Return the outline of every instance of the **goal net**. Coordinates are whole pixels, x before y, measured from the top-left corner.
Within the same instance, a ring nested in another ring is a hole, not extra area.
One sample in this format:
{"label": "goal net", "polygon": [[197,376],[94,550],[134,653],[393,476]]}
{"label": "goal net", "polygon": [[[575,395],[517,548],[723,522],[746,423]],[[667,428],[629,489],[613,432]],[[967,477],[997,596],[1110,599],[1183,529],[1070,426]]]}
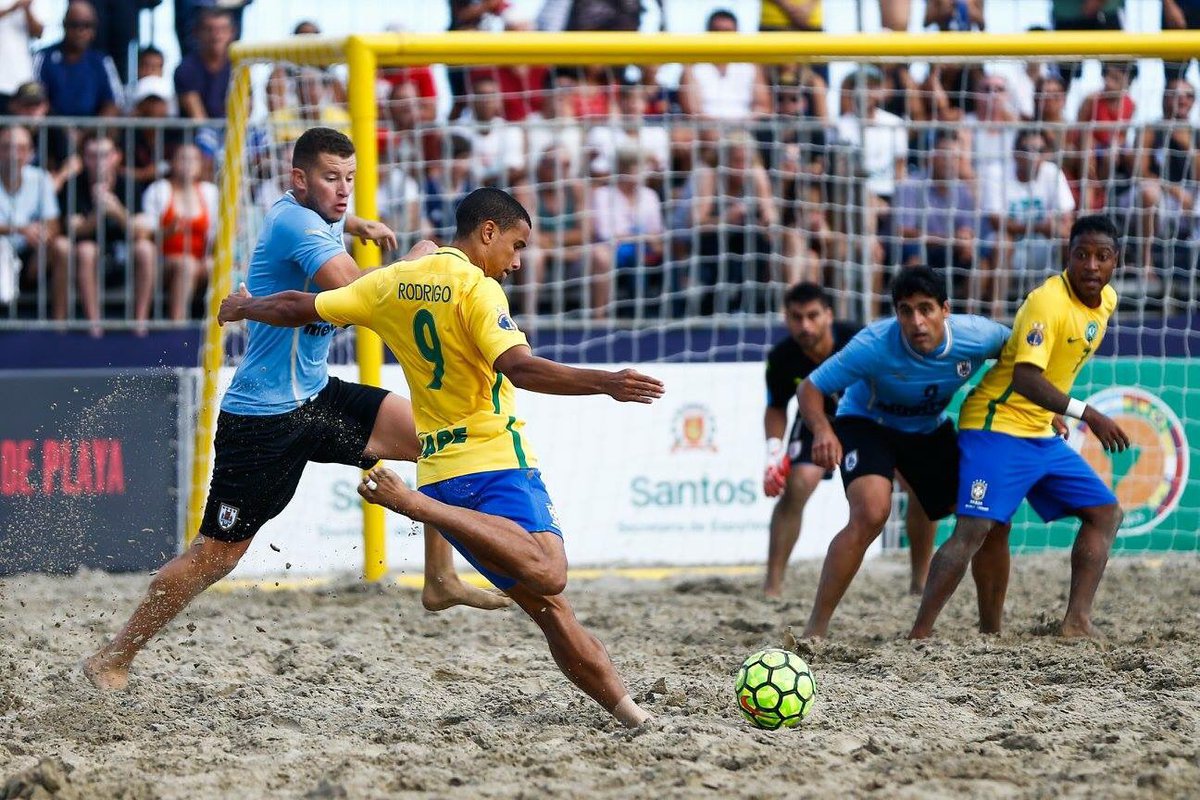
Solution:
{"label": "goal net", "polygon": [[[764,553],[772,502],[762,496],[763,361],[770,348],[786,335],[781,312],[784,289],[802,280],[826,287],[838,318],[862,325],[890,312],[888,282],[897,271],[921,263],[941,271],[954,310],[1010,321],[1026,293],[1062,268],[1066,232],[1076,215],[1099,212],[1113,217],[1123,235],[1123,264],[1114,279],[1121,305],[1095,358],[1083,368],[1073,393],[1118,419],[1135,443],[1126,454],[1109,455],[1082,429],[1071,440],[1116,492],[1126,512],[1117,550],[1196,550],[1200,515],[1200,483],[1191,473],[1190,456],[1200,438],[1195,308],[1200,244],[1194,81],[1162,66],[1195,42],[1174,36],[919,37],[522,35],[380,36],[238,47],[226,142],[222,230],[211,308],[244,272],[268,207],[290,187],[290,146],[307,127],[324,124],[352,135],[359,158],[354,214],[384,220],[399,236],[394,253],[352,243],[360,266],[389,262],[419,239],[452,240],[456,201],[478,186],[511,190],[533,217],[533,239],[508,289],[514,315],[538,354],[571,364],[634,364],[665,379],[669,393],[649,410],[593,399],[522,397],[521,404],[552,493],[571,533],[574,562],[757,562]],[[346,552],[363,546],[352,470],[313,467],[282,527],[311,529]],[[820,555],[846,514],[839,481],[825,482],[808,506],[799,554]],[[378,343],[346,330],[335,338],[333,361],[353,379],[360,358],[368,379],[407,394],[398,366],[377,367]],[[1018,550],[1068,547],[1074,526],[1042,523],[1025,507],[1015,521],[1012,541]],[[236,365],[244,340],[236,329],[222,340],[214,326],[208,338],[204,400],[211,405],[220,377]],[[207,480],[210,414],[199,415],[192,509],[199,510]],[[394,518],[379,526],[402,538],[409,529]],[[405,561],[419,562],[419,550],[397,540]],[[887,544],[903,544],[903,528],[894,523]]]}

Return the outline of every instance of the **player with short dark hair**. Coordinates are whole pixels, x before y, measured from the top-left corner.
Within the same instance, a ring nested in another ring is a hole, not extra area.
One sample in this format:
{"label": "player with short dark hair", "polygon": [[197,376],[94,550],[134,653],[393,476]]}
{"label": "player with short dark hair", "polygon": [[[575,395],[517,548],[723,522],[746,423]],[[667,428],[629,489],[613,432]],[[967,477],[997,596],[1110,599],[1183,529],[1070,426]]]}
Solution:
{"label": "player with short dark hair", "polygon": [[[222,401],[215,440],[214,470],[199,534],[190,547],[159,570],[130,620],[113,641],[85,661],[84,672],[92,682],[102,689],[122,689],[127,685],[129,665],[147,641],[195,597],[234,568],[263,524],[278,515],[289,504],[308,462],[337,463],[366,468],[381,458],[415,461],[420,453],[410,401],[380,388],[345,382],[328,376],[327,359],[334,326],[313,325],[294,331],[251,323],[246,352]],[[356,168],[353,144],[344,134],[328,128],[313,128],[295,142],[291,189],[269,211],[246,276],[250,292],[265,294],[286,289],[337,288],[349,284],[363,274],[344,246],[343,233],[378,243],[386,250],[396,248],[395,234],[385,225],[347,214]],[[455,574],[450,547],[436,532],[427,531],[424,603],[431,611],[462,603],[488,609],[506,605],[508,600],[461,582]],[[418,256],[434,248],[429,242],[416,246],[409,257]]]}
{"label": "player with short dark hair", "polygon": [[662,395],[662,383],[629,369],[618,372],[568,367],[532,355],[526,338],[513,321],[500,281],[520,267],[520,255],[532,233],[528,215],[511,196],[494,189],[478,189],[463,200],[457,213],[459,234],[453,244],[413,263],[400,262],[370,273],[349,286],[316,294],[292,291],[266,297],[232,295],[221,304],[221,321],[248,319],[289,326],[324,323],[370,327],[382,337],[402,365],[411,390],[422,448],[417,468],[418,491],[409,490],[390,469],[374,468],[359,489],[364,498],[439,529],[480,572],[517,602],[543,630],[556,663],[571,680],[625,725],[638,725],[650,716],[633,701],[601,643],[580,624],[562,593],[566,584],[566,556],[558,515],[543,484],[533,452],[515,408],[515,388],[558,395],[607,394],[620,401],[651,402]]}
{"label": "player with short dark hair", "polygon": [[[825,636],[832,614],[856,573],[870,544],[878,537],[890,513],[893,474],[900,473],[930,519],[942,519],[954,510],[958,450],[954,428],[944,412],[956,392],[986,361],[997,356],[1010,331],[1007,327],[978,316],[950,313],[944,278],[924,266],[902,269],[892,283],[892,301],[897,316],[872,323],[807,378],[797,392],[804,421],[813,428],[813,462],[830,469],[839,462],[849,504],[849,522],[833,539],[824,563],[814,605],[804,633],[808,637]],[[1002,557],[989,551],[984,558],[993,568],[982,570],[986,579],[1007,580],[1007,549]],[[843,391],[832,425],[825,414],[825,397]]]}
{"label": "player with short dark hair", "polygon": [[[789,287],[784,296],[784,319],[789,335],[777,343],[768,354],[766,365],[767,405],[763,416],[766,439],[766,462],[763,485],[766,496],[779,498],[772,512],[764,592],[767,597],[780,598],[787,564],[799,536],[805,504],[821,480],[832,477],[832,472],[814,464],[811,455],[812,433],[797,413],[786,444],[782,438],[786,431],[788,406],[798,386],[817,366],[842,348],[859,330],[858,326],[835,320],[831,300],[827,292],[816,283],[802,282]],[[826,399],[826,412],[832,416],[836,411],[836,398]]]}
{"label": "player with short dark hair", "polygon": [[1121,452],[1131,445],[1128,436],[1112,419],[1068,394],[1081,367],[1101,345],[1109,319],[1117,305],[1117,295],[1109,284],[1120,259],[1121,241],[1116,226],[1106,216],[1094,215],[1079,218],[1069,231],[1067,268],[1032,292],[1019,309],[1012,333],[995,366],[965,400],[960,415],[960,460],[955,531],[936,553],[927,586],[910,638],[929,637],[938,615],[961,580],[967,562],[1007,524],[1024,498],[1045,522],[1072,515],[1081,520],[1072,555],[1072,576],[1068,604],[1061,631],[1067,637],[1098,637],[1091,619],[1092,604],[1123,514],[1116,497],[1077,451],[1051,429],[1056,413],[1081,419],[1109,452]]}

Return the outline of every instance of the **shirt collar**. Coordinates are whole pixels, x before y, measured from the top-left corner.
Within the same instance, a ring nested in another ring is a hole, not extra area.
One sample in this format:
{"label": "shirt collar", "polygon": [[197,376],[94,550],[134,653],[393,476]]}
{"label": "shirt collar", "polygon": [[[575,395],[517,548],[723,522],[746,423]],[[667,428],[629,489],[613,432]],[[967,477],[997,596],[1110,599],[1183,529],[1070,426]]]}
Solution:
{"label": "shirt collar", "polygon": [[936,359],[943,358],[950,350],[953,344],[953,332],[951,324],[951,317],[948,315],[944,322],[944,337],[942,345],[937,351],[927,354],[923,354],[915,350],[909,342],[904,334],[897,320],[896,327],[902,343],[907,352],[919,359]]}
{"label": "shirt collar", "polygon": [[457,248],[448,245],[439,247],[435,252],[435,254],[442,255],[450,255],[460,259],[469,264],[472,263],[465,253]]}

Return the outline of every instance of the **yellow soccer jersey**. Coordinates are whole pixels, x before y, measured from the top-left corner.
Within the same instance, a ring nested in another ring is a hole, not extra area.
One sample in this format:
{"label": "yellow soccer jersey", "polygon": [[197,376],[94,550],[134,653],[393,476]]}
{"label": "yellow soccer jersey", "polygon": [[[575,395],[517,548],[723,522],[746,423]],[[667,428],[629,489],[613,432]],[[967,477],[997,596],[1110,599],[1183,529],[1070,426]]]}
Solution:
{"label": "yellow soccer jersey", "polygon": [[511,347],[529,343],[510,317],[507,299],[500,286],[456,248],[444,247],[429,256],[413,261],[402,261],[368,273],[347,286],[318,294],[315,307],[323,320],[339,325],[359,325],[376,331],[401,363],[411,392],[414,416],[422,450],[417,466],[418,486],[473,473],[535,466],[536,458],[522,435],[524,424],[515,414],[515,388],[493,369],[494,361]]}
{"label": "yellow soccer jersey", "polygon": [[1065,274],[1050,278],[1030,294],[1019,310],[1013,325],[1013,331],[997,362],[963,403],[959,421],[960,429],[989,430],[1027,438],[1053,436],[1051,425],[1053,413],[1033,403],[1012,389],[1013,370],[1016,363],[1032,363],[1043,369],[1045,378],[1062,392],[1069,393],[1080,368],[1099,346],[1104,337],[1108,321],[1117,304],[1117,295],[1110,285],[1103,288],[1100,307],[1091,309],[1076,297]]}

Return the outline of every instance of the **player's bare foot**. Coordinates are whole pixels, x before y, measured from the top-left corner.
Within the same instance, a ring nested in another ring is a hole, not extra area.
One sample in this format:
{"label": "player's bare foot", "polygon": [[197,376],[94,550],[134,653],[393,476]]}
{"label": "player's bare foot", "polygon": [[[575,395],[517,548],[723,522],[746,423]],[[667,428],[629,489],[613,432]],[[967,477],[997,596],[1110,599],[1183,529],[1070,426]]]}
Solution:
{"label": "player's bare foot", "polygon": [[910,640],[921,640],[929,638],[932,633],[932,629],[924,629],[915,627],[910,630],[910,632],[907,637]]}
{"label": "player's bare foot", "polygon": [[782,598],[782,589],[778,586],[764,586],[763,593],[764,598],[770,600],[778,600]]}
{"label": "player's bare foot", "polygon": [[1064,638],[1084,638],[1102,641],[1106,638],[1102,632],[1092,624],[1090,620],[1080,620],[1067,618],[1063,621],[1059,634]]}
{"label": "player's bare foot", "polygon": [[122,691],[127,688],[129,679],[129,664],[118,662],[102,650],[82,661],[81,667],[83,674],[95,687],[103,691],[112,692]]}
{"label": "player's bare foot", "polygon": [[494,610],[512,606],[512,600],[506,596],[462,582],[455,576],[427,581],[424,586],[421,597],[423,606],[428,611],[435,612],[459,605],[485,610]]}

